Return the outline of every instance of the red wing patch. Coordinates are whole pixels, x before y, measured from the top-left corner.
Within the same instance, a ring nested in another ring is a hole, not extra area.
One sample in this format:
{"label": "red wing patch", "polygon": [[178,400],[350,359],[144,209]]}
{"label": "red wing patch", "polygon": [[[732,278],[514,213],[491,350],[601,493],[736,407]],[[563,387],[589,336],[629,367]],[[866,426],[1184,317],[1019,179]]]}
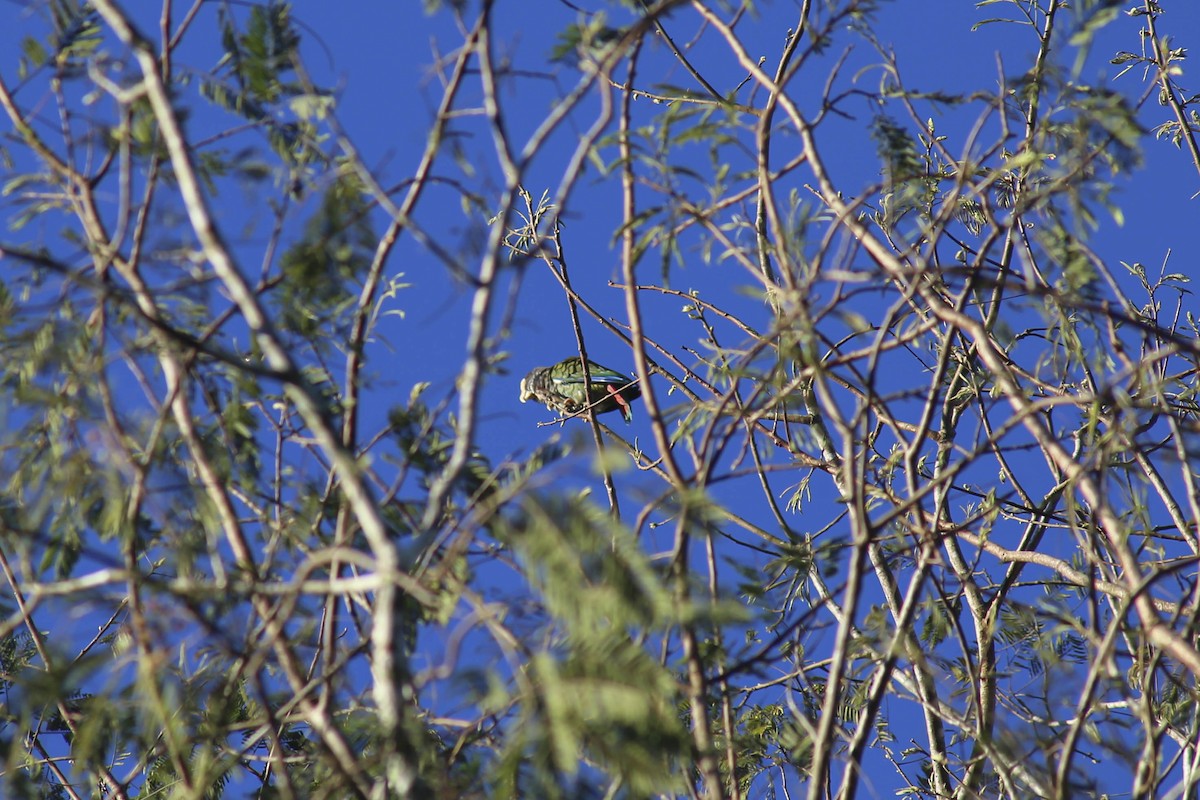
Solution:
{"label": "red wing patch", "polygon": [[622,409],[624,409],[623,414],[627,411],[631,412],[631,408],[629,404],[616,388],[611,385],[606,385],[605,388]]}

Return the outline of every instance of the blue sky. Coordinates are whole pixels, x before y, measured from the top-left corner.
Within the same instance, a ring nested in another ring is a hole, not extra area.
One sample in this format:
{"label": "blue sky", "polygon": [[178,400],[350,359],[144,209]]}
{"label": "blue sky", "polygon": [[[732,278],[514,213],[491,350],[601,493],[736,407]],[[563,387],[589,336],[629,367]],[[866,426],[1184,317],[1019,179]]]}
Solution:
{"label": "blue sky", "polygon": [[[445,57],[462,39],[449,14],[424,15],[413,3],[296,3],[307,66],[317,82],[336,87],[338,120],[384,186],[397,185],[413,172],[442,90],[434,58]],[[451,392],[463,359],[471,291],[420,245],[406,236],[392,255],[388,271],[410,283],[387,308],[404,315],[387,317],[368,358],[376,378],[364,408],[366,439],[385,423],[388,407],[407,398],[412,384],[431,379],[434,400]],[[897,57],[906,85],[932,91],[993,90],[1000,72],[1013,76],[1027,69],[1036,45],[1027,31],[1013,24],[993,24],[973,33],[971,27],[1003,6],[978,7],[966,1],[907,0],[884,4],[875,34]],[[530,368],[555,362],[576,352],[563,292],[539,262],[512,267],[506,287],[519,275],[512,336],[499,346],[510,353],[506,375],[489,376],[483,388],[478,445],[494,462],[530,451],[552,436],[584,437],[584,425],[572,421],[563,429],[537,426],[551,416],[542,406],[517,403],[517,381]],[[1153,275],[1170,253],[1166,271],[1196,276],[1196,237],[1179,234],[1194,228],[1200,179],[1182,151],[1164,141],[1146,143],[1145,166],[1130,179],[1119,178],[1123,226],[1103,215],[1090,243],[1119,271],[1118,261],[1143,262]],[[496,15],[497,50],[522,76],[503,85],[501,95],[511,136],[520,144],[579,77],[573,65],[548,63],[556,37],[580,15],[553,0],[505,5]],[[586,172],[566,206],[564,239],[576,289],[608,316],[624,320],[623,296],[607,283],[618,276],[619,255],[611,236],[621,217],[616,181]],[[853,117],[833,120],[817,133],[836,181],[850,192],[879,180],[881,167],[867,127],[876,109],[865,100],[850,98],[842,108]],[[759,327],[770,317],[760,299],[742,292],[749,278],[733,263],[704,261],[699,243],[691,239],[685,267],[673,269],[670,285],[736,309]],[[465,213],[453,190],[434,188],[415,217],[472,270],[471,255],[487,218],[480,208]],[[480,117],[466,117],[454,124],[466,161],[440,160],[436,173],[471,185],[493,204],[501,175]],[[1120,78],[1108,59],[1117,51],[1138,48],[1137,21],[1123,16],[1105,28],[1075,79],[1082,83],[1112,83],[1118,90],[1139,97],[1145,89],[1137,70]],[[256,197],[227,190],[220,196],[219,219],[231,239],[251,229],[237,249],[249,273],[257,271],[268,214]],[[530,168],[524,185],[535,195],[557,188],[567,160],[597,107],[588,102],[552,138]],[[683,312],[680,298],[645,297],[649,334],[687,362],[703,331]],[[741,28],[748,51],[773,63],[798,12],[794,2],[769,2]],[[842,91],[875,90],[881,78],[878,55],[862,40],[848,35],[823,58],[825,65],[846,54],[838,85]],[[690,53],[709,80],[721,88],[737,85],[746,77],[709,30]],[[216,16],[205,9],[178,61],[200,70],[216,66]],[[976,105],[955,109],[924,108],[956,153],[981,111]],[[627,346],[599,326],[584,320],[591,357],[616,369],[633,370]],[[649,49],[640,68],[645,79],[692,88],[691,80],[661,46]],[[1200,29],[1200,3],[1167,0],[1161,27],[1184,35]],[[656,479],[625,471],[617,480],[630,501],[662,487]],[[561,485],[597,485],[586,458],[555,470]],[[793,88],[800,103],[815,103],[826,69],[817,63]],[[192,110],[195,129],[227,125],[194,93],[180,98]],[[751,482],[731,480],[714,488],[715,496],[733,505],[755,489]],[[699,197],[704,179],[718,169],[698,147],[691,163],[701,180],[683,185]],[[631,427],[613,426],[648,449],[654,447],[640,406]],[[1149,129],[1167,118],[1151,89],[1140,118]],[[658,553],[670,545],[667,529],[644,532],[647,551]],[[15,54],[13,38],[30,32],[16,25],[0,29],[0,48]],[[634,108],[638,123],[647,124],[661,109],[644,102]],[[660,280],[658,264],[652,256],[640,266],[648,283]],[[745,511],[757,524],[772,524],[755,498]],[[809,502],[824,512],[831,504],[826,485]],[[676,30],[682,41],[692,38],[694,21],[691,17]],[[22,4],[10,2],[7,13],[23,18]],[[790,184],[804,197],[805,173]],[[0,68],[12,80],[12,58]],[[789,488],[786,480],[773,487],[779,495]],[[465,97],[479,96],[470,81]],[[616,10],[613,24],[629,22]],[[778,160],[790,145],[780,143]]]}

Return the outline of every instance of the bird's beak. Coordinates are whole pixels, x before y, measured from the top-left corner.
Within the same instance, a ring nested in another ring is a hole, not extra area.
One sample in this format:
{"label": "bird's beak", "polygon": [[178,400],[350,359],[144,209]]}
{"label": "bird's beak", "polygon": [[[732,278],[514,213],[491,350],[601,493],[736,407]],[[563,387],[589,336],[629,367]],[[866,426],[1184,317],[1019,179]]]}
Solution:
{"label": "bird's beak", "polygon": [[520,395],[520,402],[525,403],[529,397],[526,386],[526,380],[522,378],[519,389]]}

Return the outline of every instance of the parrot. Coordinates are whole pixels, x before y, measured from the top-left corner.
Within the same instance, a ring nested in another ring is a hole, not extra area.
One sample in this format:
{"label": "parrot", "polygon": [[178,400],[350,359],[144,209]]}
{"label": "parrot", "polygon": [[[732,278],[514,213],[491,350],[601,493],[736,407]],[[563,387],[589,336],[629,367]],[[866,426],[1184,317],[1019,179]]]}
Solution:
{"label": "parrot", "polygon": [[630,402],[640,396],[640,390],[634,378],[589,360],[587,366],[591,387],[591,397],[587,397],[581,357],[570,357],[552,366],[533,369],[520,381],[520,401],[535,400],[545,404],[549,410],[571,415],[579,413],[589,406],[597,413],[605,413],[619,409],[627,425],[633,419]]}

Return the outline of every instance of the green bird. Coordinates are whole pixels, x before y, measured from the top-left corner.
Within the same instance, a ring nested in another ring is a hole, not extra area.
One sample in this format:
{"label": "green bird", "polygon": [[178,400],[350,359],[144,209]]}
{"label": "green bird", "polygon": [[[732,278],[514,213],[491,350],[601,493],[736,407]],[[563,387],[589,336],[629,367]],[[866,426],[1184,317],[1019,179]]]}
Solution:
{"label": "green bird", "polygon": [[581,357],[570,357],[550,367],[536,368],[527,374],[520,382],[520,399],[522,403],[532,399],[545,404],[549,410],[573,416],[590,406],[595,413],[605,413],[619,409],[627,424],[633,419],[630,402],[640,396],[640,390],[634,378],[591,361],[587,361],[587,372],[590,379],[591,395],[587,394]]}

